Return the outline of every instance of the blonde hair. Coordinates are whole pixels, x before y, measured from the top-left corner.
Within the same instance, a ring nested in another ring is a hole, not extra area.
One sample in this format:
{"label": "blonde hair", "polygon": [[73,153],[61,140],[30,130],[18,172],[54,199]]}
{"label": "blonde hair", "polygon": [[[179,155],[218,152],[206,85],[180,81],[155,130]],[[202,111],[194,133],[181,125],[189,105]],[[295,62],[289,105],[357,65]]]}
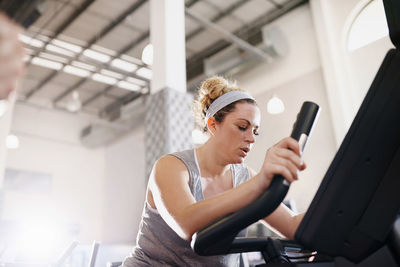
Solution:
{"label": "blonde hair", "polygon": [[[194,111],[197,124],[205,131],[207,131],[207,127],[204,122],[204,120],[206,113],[212,102],[220,96],[228,92],[233,91],[246,91],[238,87],[236,81],[230,81],[220,76],[214,76],[207,79],[202,83],[198,92],[197,98],[194,103]],[[240,100],[229,105],[217,112],[214,116],[218,122],[222,122],[222,121],[226,114],[230,112],[234,109],[234,105],[239,102],[244,100]],[[255,100],[245,99],[246,102],[255,103]]]}

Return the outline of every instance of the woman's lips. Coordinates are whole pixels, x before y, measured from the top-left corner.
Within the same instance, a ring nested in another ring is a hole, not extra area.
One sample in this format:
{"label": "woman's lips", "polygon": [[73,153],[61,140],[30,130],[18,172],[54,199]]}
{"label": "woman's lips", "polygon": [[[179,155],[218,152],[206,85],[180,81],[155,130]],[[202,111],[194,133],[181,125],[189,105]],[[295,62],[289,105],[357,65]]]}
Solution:
{"label": "woman's lips", "polygon": [[247,153],[249,152],[249,149],[248,148],[243,148],[239,149],[241,150],[241,156],[245,157],[246,155],[247,157]]}

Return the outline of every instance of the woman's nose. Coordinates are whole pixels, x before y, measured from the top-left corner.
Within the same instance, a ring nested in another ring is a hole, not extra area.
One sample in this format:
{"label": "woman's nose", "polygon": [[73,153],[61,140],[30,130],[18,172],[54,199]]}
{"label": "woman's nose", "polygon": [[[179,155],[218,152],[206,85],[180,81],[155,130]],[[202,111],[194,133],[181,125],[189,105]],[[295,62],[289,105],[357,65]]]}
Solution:
{"label": "woman's nose", "polygon": [[246,139],[249,143],[254,143],[255,141],[255,137],[253,132],[251,132],[247,134]]}

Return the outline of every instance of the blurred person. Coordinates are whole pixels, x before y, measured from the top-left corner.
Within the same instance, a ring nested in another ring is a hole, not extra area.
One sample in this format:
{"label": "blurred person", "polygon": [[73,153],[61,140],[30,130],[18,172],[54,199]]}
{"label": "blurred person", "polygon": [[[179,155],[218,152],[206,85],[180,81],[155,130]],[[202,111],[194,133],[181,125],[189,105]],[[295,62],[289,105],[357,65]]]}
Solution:
{"label": "blurred person", "polygon": [[24,49],[22,44],[19,39],[19,35],[21,28],[17,24],[12,21],[4,14],[0,14],[0,100],[7,99],[11,92],[16,91],[17,85],[23,74],[24,66],[23,57],[24,59]]}

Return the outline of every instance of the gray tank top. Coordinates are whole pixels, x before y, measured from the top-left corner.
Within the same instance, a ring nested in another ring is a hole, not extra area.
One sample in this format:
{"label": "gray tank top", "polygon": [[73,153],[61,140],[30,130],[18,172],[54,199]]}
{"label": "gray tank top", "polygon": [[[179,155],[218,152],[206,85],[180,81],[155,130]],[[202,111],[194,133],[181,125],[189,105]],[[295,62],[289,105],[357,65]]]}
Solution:
{"label": "gray tank top", "polygon": [[[157,211],[150,206],[146,202],[144,206],[142,217],[137,238],[137,243],[131,255],[124,260],[123,267],[144,266],[239,266],[239,254],[231,254],[219,256],[200,256],[193,252],[189,242],[179,237],[167,224],[162,218]],[[189,183],[190,189],[196,201],[204,200],[201,182],[200,172],[194,149],[190,149],[172,154],[183,162],[186,166],[189,172]],[[243,164],[231,164],[232,169],[233,185],[235,187],[247,180],[250,176],[247,167]],[[243,231],[240,235],[244,235]]]}

